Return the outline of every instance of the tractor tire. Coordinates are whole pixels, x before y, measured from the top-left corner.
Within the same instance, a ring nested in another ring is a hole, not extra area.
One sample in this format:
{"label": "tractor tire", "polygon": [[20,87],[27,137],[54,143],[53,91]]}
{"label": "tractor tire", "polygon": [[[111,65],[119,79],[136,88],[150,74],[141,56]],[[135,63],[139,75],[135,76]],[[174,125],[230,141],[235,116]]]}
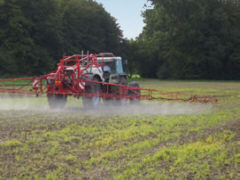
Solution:
{"label": "tractor tire", "polygon": [[49,94],[47,95],[49,107],[52,109],[60,109],[64,108],[67,101],[67,96],[65,95]]}
{"label": "tractor tire", "polygon": [[[114,98],[112,101],[112,104],[116,106],[123,106],[128,104],[128,99],[122,98],[118,99],[120,98],[116,99],[118,98]],[[120,79],[119,84],[123,85],[127,85],[127,81],[128,82],[126,78],[122,76]],[[119,88],[115,88],[118,90],[115,90],[116,95],[117,94],[121,94],[119,92]]]}
{"label": "tractor tire", "polygon": [[[130,104],[135,104],[135,105],[140,103],[140,102],[139,98],[135,97],[134,97],[130,99]],[[128,90],[128,94],[131,95],[136,95],[136,96],[140,95],[140,90]],[[139,88],[139,84],[136,82],[131,82],[133,83],[129,83],[128,86],[133,87],[135,87]]]}
{"label": "tractor tire", "polygon": [[[109,106],[120,106],[128,104],[128,99],[116,98],[112,97],[114,98],[103,98],[103,104]],[[109,92],[107,93],[111,93],[113,95],[119,96],[120,92],[120,88],[115,86],[109,86]],[[119,84],[123,85],[127,85],[127,78],[123,76],[121,78],[120,76]],[[106,91],[107,90],[103,91],[106,92]]]}
{"label": "tractor tire", "polygon": [[[86,109],[93,109],[91,108],[96,109],[98,107],[99,107],[101,99],[100,96],[97,95],[100,94],[101,88],[101,84],[95,83],[91,83],[91,84],[86,86],[86,93],[93,93],[96,95],[91,97],[83,96],[82,99],[83,107]],[[93,81],[100,81],[100,79],[96,77],[95,78],[94,76]]]}

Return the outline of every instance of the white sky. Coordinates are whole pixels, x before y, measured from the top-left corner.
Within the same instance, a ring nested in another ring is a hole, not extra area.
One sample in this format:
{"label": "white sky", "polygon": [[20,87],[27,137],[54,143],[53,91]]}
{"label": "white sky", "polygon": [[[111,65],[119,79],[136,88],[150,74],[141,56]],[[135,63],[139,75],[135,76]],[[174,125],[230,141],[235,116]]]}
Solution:
{"label": "white sky", "polygon": [[123,36],[129,39],[133,38],[133,39],[137,37],[142,31],[143,25],[144,27],[143,19],[140,12],[144,11],[144,4],[148,1],[146,0],[96,0],[96,2],[103,4],[103,6],[107,12],[108,12],[114,17],[117,19],[117,22],[123,32]]}

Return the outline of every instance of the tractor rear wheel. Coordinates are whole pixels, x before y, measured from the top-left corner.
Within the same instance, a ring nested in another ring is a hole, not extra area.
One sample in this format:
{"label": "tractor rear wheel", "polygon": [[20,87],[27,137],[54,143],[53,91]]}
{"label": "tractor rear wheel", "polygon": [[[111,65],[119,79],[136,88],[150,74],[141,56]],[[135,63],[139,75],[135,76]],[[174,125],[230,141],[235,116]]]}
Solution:
{"label": "tractor rear wheel", "polygon": [[[140,90],[128,90],[128,95],[132,95],[132,98],[130,100],[130,104],[139,104],[140,102],[139,97],[138,97],[140,94]],[[139,84],[135,82],[131,82],[133,83],[129,83],[128,86],[130,87],[134,87],[139,88]]]}
{"label": "tractor rear wheel", "polygon": [[[121,98],[121,96],[126,95],[127,92],[123,92],[122,94],[120,93],[121,89],[120,87],[113,86],[112,89],[114,90],[112,90],[113,92],[112,93],[118,96],[120,96],[120,98],[113,98],[112,100],[112,104],[118,106],[123,106],[128,104],[128,99],[126,98]],[[127,85],[127,77],[124,76],[120,77],[120,79],[119,84],[122,85]]]}
{"label": "tractor rear wheel", "polygon": [[67,101],[67,97],[66,95],[54,94],[49,94],[47,95],[49,107],[52,109],[59,109],[64,108]]}
{"label": "tractor rear wheel", "polygon": [[[101,85],[98,83],[91,83],[88,85],[86,85],[85,90],[87,94],[87,95],[82,97],[83,107],[87,109],[93,108],[97,108],[99,106],[100,102],[101,99],[99,95],[101,90]],[[94,81],[100,81],[98,77],[94,77],[93,80]]]}

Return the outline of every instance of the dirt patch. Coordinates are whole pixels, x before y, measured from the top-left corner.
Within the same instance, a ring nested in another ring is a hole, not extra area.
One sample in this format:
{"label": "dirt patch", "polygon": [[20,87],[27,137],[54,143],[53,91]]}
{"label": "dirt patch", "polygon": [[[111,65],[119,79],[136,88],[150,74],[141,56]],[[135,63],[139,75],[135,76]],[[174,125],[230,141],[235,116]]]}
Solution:
{"label": "dirt patch", "polygon": [[224,131],[229,130],[237,134],[236,135],[234,139],[235,140],[240,140],[240,119],[236,120],[234,120],[228,121],[220,125],[209,128],[202,131],[201,133],[197,132],[193,132],[186,136],[183,136],[179,138],[179,144],[182,145],[186,143],[193,142],[201,139],[205,139],[209,136],[213,134],[220,133]]}
{"label": "dirt patch", "polygon": [[[197,132],[193,132],[186,136],[182,136],[177,139],[174,138],[169,140],[165,141],[162,142],[152,149],[151,150],[147,150],[144,154],[153,154],[163,147],[168,147],[172,145],[173,144],[183,145],[188,143],[193,142],[200,140],[206,139],[209,136],[216,133],[220,133],[226,130],[229,130],[236,133],[236,135],[233,140],[235,141],[240,140],[240,118],[239,120],[235,120],[229,121],[223,124],[206,129],[201,132],[202,133]],[[183,134],[185,133],[180,133]]]}
{"label": "dirt patch", "polygon": [[234,139],[237,140],[239,140],[240,138],[240,119],[236,120],[228,121],[221,125],[210,128],[211,129],[206,130],[206,133],[203,133],[209,135],[211,134],[218,133],[222,132],[226,130],[229,130],[236,133],[236,135]]}
{"label": "dirt patch", "polygon": [[224,128],[228,129],[236,133],[236,136],[237,134],[239,138],[240,136],[240,119],[238,120],[230,121],[226,123],[223,127]]}

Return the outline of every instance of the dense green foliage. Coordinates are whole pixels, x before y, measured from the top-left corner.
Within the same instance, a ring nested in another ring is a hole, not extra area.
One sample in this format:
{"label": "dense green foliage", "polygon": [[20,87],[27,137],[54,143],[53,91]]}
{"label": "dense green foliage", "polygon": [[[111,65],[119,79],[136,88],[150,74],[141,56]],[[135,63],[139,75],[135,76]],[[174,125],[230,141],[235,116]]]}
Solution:
{"label": "dense green foliage", "polygon": [[145,77],[165,79],[167,78],[178,79],[240,79],[240,1],[224,0],[149,0],[153,7],[144,11],[143,15],[146,25],[139,37],[135,40],[127,41],[122,38],[122,34],[114,18],[99,4],[93,0],[40,0],[36,1],[28,0],[0,0],[0,76],[22,76],[39,75],[53,70],[56,64],[64,53],[68,55],[79,53],[83,50],[93,52],[112,52],[129,60],[129,73],[138,73]]}
{"label": "dense green foliage", "polygon": [[136,41],[131,42],[131,47],[135,50],[134,55],[129,58],[137,68],[140,74],[145,77],[171,78],[184,79],[240,79],[240,2],[236,1],[204,0],[151,0],[152,8],[146,10],[143,14],[146,25],[142,33]]}
{"label": "dense green foliage", "polygon": [[0,0],[0,75],[10,76],[23,75],[38,75],[53,70],[56,63],[62,55],[64,53],[70,55],[74,53],[79,53],[83,50],[86,51],[95,52],[110,51],[119,54],[121,50],[122,34],[116,22],[116,20],[107,13],[101,5],[92,0],[40,0],[36,1],[28,0]]}

